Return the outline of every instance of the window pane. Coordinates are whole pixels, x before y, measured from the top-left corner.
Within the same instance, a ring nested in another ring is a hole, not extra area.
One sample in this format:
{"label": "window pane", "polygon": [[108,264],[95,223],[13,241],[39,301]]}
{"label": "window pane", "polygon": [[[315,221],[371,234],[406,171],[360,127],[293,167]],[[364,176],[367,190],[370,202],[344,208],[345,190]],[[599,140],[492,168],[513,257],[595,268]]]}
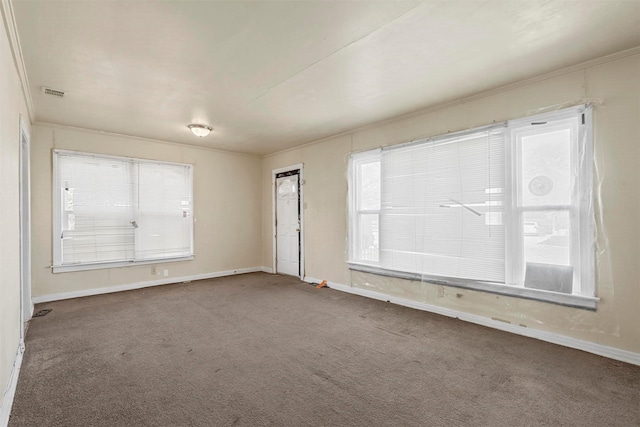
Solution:
{"label": "window pane", "polygon": [[297,185],[297,181],[298,179],[297,176],[294,178],[288,178],[279,182],[278,187],[278,195],[282,196],[293,195],[298,193]]}
{"label": "window pane", "polygon": [[379,214],[362,214],[358,216],[358,234],[356,258],[361,261],[378,262],[379,258]]}
{"label": "window pane", "polygon": [[138,226],[136,233],[136,259],[152,259],[166,257],[189,256],[191,251],[191,225],[192,217],[190,195],[190,176],[188,167],[180,165],[141,163],[138,167],[138,206],[136,219]]}
{"label": "window pane", "polygon": [[358,210],[379,210],[380,206],[380,162],[370,162],[368,163],[364,163],[359,166],[359,184],[358,189],[359,203]]}
{"label": "window pane", "polygon": [[523,217],[524,249],[524,287],[571,294],[573,290],[574,270],[571,264],[571,251],[570,220],[568,211],[544,211],[540,212],[526,212]]}
{"label": "window pane", "polygon": [[61,227],[62,233],[62,264],[91,263],[134,259],[134,229],[130,222],[134,219],[132,197],[131,162],[114,159],[86,157],[73,156],[60,156],[58,164],[62,197]]}
{"label": "window pane", "polygon": [[571,245],[571,237],[570,233],[571,227],[569,215],[569,211],[541,211],[537,212],[524,212],[523,217],[524,251],[524,259],[526,264],[530,262],[546,264],[563,265],[567,266],[571,265],[570,249]]}
{"label": "window pane", "polygon": [[523,206],[558,205],[567,205],[571,203],[571,129],[567,128],[559,130],[544,132],[522,137],[521,142],[521,185],[520,192]]}

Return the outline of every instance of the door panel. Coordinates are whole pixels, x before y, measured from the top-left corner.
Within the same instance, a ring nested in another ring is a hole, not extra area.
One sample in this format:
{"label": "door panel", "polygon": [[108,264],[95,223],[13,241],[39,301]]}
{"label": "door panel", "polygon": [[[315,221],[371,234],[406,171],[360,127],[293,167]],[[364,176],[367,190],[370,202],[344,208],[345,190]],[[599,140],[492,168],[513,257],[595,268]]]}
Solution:
{"label": "door panel", "polygon": [[300,272],[300,243],[299,198],[299,174],[295,174],[276,178],[276,218],[277,224],[276,228],[277,262],[277,273],[299,276]]}

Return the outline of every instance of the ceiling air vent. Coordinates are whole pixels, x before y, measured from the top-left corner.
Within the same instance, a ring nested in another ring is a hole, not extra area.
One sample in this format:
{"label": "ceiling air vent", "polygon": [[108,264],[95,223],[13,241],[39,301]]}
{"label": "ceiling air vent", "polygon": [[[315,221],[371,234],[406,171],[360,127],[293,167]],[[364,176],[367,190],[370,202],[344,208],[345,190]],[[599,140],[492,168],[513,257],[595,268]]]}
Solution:
{"label": "ceiling air vent", "polygon": [[59,97],[61,98],[65,96],[65,92],[60,90],[56,90],[48,87],[42,86],[41,89],[43,94],[48,95]]}

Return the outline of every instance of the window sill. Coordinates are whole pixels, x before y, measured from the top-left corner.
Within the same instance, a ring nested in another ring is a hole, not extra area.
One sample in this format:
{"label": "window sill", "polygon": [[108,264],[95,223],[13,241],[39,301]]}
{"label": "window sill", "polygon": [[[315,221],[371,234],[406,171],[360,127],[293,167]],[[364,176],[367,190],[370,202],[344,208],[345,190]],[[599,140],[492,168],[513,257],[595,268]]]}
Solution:
{"label": "window sill", "polygon": [[82,271],[102,269],[124,267],[172,262],[187,261],[193,260],[196,256],[192,255],[190,256],[158,259],[139,261],[124,261],[112,262],[85,264],[55,265],[51,267],[53,273],[61,273],[78,271]]}
{"label": "window sill", "polygon": [[373,265],[348,262],[349,269],[362,272],[375,274],[390,277],[395,277],[415,281],[423,281],[429,283],[486,292],[520,298],[541,301],[571,307],[592,310],[596,310],[599,298],[541,290],[512,286],[496,283],[454,278],[427,276],[420,274],[386,269]]}

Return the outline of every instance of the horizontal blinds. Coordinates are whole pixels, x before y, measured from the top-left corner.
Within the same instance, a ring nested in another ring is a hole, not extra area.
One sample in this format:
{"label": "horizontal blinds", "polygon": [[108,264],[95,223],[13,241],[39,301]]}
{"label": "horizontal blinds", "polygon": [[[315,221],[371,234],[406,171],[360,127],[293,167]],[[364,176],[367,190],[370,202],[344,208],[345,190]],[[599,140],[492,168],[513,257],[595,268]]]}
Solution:
{"label": "horizontal blinds", "polygon": [[183,165],[176,165],[141,163],[138,167],[138,202],[136,220],[138,225],[136,240],[136,258],[145,260],[163,257],[174,257],[187,256],[191,254],[191,239],[192,209],[190,197],[190,168]]}
{"label": "horizontal blinds", "polygon": [[191,167],[187,165],[156,163],[130,159],[84,155],[77,153],[56,152],[60,202],[61,254],[58,261],[62,265],[136,261],[173,258],[193,255],[192,235],[193,221]]}
{"label": "horizontal blinds", "polygon": [[502,217],[505,191],[505,170],[504,133],[500,130],[488,130],[431,142],[413,144],[381,152],[380,263],[382,268],[439,276],[505,282],[505,230]]}
{"label": "horizontal blinds", "polygon": [[61,218],[62,264],[95,263],[128,260],[134,260],[134,228],[131,223],[134,219],[133,200],[132,163],[118,159],[69,155],[58,155],[58,165],[62,213]]}

